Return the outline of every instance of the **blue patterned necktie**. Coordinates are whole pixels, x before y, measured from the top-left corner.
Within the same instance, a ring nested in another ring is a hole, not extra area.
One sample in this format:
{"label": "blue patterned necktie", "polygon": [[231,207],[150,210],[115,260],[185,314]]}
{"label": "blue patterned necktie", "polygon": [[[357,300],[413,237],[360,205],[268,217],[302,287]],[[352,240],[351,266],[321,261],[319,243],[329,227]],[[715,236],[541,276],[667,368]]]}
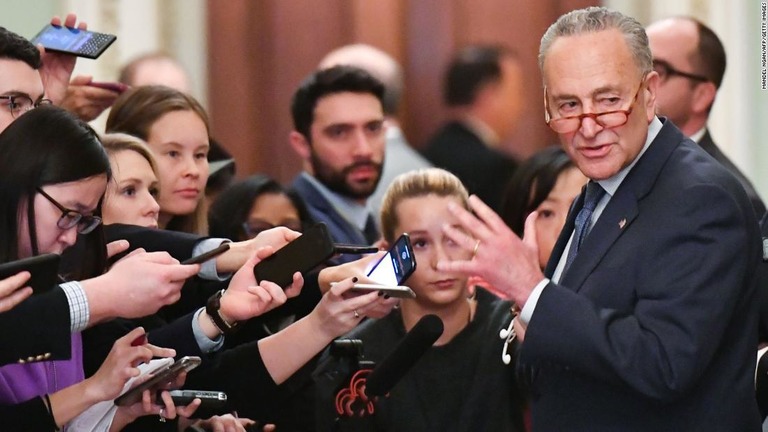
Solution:
{"label": "blue patterned necktie", "polygon": [[597,183],[593,181],[589,181],[586,187],[585,196],[583,206],[579,211],[575,220],[575,228],[573,238],[567,256],[564,272],[568,269],[575,258],[582,243],[586,237],[590,229],[590,219],[598,203],[605,193],[605,190]]}

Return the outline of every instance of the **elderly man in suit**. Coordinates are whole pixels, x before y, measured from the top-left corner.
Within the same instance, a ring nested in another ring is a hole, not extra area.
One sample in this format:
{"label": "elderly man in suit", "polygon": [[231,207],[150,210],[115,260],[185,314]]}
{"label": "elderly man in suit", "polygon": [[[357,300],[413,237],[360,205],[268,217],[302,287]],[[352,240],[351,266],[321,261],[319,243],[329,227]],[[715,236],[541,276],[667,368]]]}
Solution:
{"label": "elderly man in suit", "polygon": [[579,168],[591,180],[574,204],[544,274],[539,270],[532,213],[527,222],[524,240],[517,238],[489,208],[474,198],[471,203],[478,216],[454,209],[465,231],[445,227],[450,237],[474,253],[472,261],[441,261],[439,269],[481,275],[504,297],[513,300],[522,310],[514,328],[523,338],[518,360],[531,371],[533,430],[550,431],[661,431],[760,431],[760,421],[754,396],[755,343],[758,336],[755,273],[760,257],[760,233],[750,201],[737,179],[666,119],[654,115],[660,77],[653,69],[646,33],[638,21],[607,9],[593,7],[564,14],[544,33],[538,58],[543,77],[547,121]]}

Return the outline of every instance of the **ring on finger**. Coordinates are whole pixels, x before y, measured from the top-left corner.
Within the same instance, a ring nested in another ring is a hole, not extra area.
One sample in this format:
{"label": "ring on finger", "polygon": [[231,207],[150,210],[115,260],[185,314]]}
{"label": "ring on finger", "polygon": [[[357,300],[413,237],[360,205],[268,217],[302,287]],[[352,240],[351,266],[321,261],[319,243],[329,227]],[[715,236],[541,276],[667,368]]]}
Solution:
{"label": "ring on finger", "polygon": [[480,244],[481,243],[480,240],[476,240],[476,242],[474,246],[472,254],[472,258],[474,258],[477,254]]}
{"label": "ring on finger", "polygon": [[164,408],[161,408],[158,415],[159,415],[159,421],[162,422],[166,422],[166,419],[164,415]]}

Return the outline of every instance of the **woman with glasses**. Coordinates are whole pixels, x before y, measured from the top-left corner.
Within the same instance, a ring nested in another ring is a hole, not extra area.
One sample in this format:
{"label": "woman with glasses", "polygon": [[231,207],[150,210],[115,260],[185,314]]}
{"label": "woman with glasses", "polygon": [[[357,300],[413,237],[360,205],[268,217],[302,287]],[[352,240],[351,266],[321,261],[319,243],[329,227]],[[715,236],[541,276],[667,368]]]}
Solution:
{"label": "woman with glasses", "polygon": [[[226,391],[233,406],[241,415],[256,407],[265,407],[276,393],[276,384],[283,381],[317,353],[335,336],[347,331],[360,320],[350,310],[364,314],[366,310],[394,306],[394,301],[372,296],[345,299],[341,294],[351,283],[340,285],[324,296],[317,287],[301,290],[301,299],[273,311],[268,310],[299,293],[300,285],[296,284],[284,292],[275,286],[282,296],[281,301],[271,300],[261,311],[251,310],[247,316],[232,310],[245,304],[242,287],[245,276],[250,277],[248,285],[257,285],[252,270],[253,258],[229,280],[204,281],[197,277],[186,281],[180,301],[140,320],[118,320],[86,332],[86,372],[94,371],[117,336],[141,324],[146,328],[151,342],[176,349],[177,355],[194,355],[204,357],[204,366],[190,373],[187,382],[190,388]],[[153,156],[140,139],[126,134],[105,134],[102,140],[112,166],[113,178],[109,183],[102,212],[107,236],[117,240],[127,233],[132,247],[163,247],[182,260],[189,257],[189,244],[201,241],[201,236],[157,228],[157,206],[152,193],[158,185]],[[245,244],[283,246],[275,238],[293,239],[297,233],[281,228],[259,233],[256,239],[231,243],[231,249],[242,248]],[[209,297],[215,297],[224,326],[216,324],[207,307]],[[140,425],[130,425],[129,430],[157,430],[162,427],[158,422],[146,421]],[[271,320],[275,313],[291,316],[291,320]],[[233,324],[238,320],[243,320],[235,333],[225,326]],[[268,311],[254,320],[243,321],[263,311]],[[292,312],[298,303],[303,305],[301,313]],[[262,331],[262,322],[268,322],[269,332]],[[254,335],[248,328],[253,328],[260,334]],[[255,250],[254,246],[245,246],[245,250]],[[239,344],[237,349],[226,349]]]}
{"label": "woman with glasses", "polygon": [[[219,194],[209,210],[209,228],[211,236],[243,241],[256,237],[260,233],[278,226],[283,226],[299,233],[314,223],[301,197],[266,175],[255,175],[230,186]],[[247,323],[246,327],[228,340],[228,344],[236,345],[248,340],[257,340],[274,333],[311,312],[320,299],[320,291],[315,289],[305,289],[297,298],[287,304],[264,315],[257,320]]]}
{"label": "woman with glasses", "polygon": [[299,196],[284,187],[270,177],[263,175],[255,175],[232,185],[220,193],[209,210],[209,235],[243,241],[256,237],[261,232],[279,226],[284,226],[295,231],[302,232],[304,228],[312,224],[311,218],[304,203]]}
{"label": "woman with glasses", "polygon": [[[126,277],[101,276],[106,267],[106,250],[100,228],[100,207],[106,185],[111,175],[109,163],[96,135],[90,127],[59,108],[45,107],[34,110],[15,120],[0,136],[0,231],[0,262],[7,262],[46,253],[60,254],[74,243],[79,233],[86,241],[81,263],[73,274],[79,278],[93,277],[80,283],[63,283],[52,295],[61,294],[83,296],[69,308],[85,308],[76,313],[70,312],[71,347],[69,359],[42,361],[50,357],[46,354],[0,368],[0,406],[20,405],[10,411],[20,414],[3,418],[3,424],[16,426],[13,430],[58,430],[92,405],[116,398],[129,378],[137,374],[136,365],[157,356],[173,356],[173,351],[133,342],[144,335],[143,329],[136,329],[116,341],[101,367],[93,376],[84,380],[80,331],[92,321],[107,318],[97,310],[107,298],[97,296],[99,291],[112,290],[124,292],[117,281]],[[160,406],[148,403],[140,404],[115,411],[110,430],[119,430],[139,416],[159,412]],[[61,323],[55,307],[32,318],[50,326]],[[3,331],[15,333],[19,339],[35,338],[35,331],[47,332],[45,327],[40,329],[16,328],[8,326]],[[172,404],[164,408],[175,417],[176,411]],[[127,296],[122,303],[138,303]],[[144,308],[136,314],[151,313],[151,309]],[[154,290],[164,290],[159,284],[153,282]],[[138,285],[134,293],[142,295],[142,288]],[[98,287],[94,291],[83,287]],[[108,305],[115,310],[120,305]],[[124,268],[125,262],[115,267]]]}

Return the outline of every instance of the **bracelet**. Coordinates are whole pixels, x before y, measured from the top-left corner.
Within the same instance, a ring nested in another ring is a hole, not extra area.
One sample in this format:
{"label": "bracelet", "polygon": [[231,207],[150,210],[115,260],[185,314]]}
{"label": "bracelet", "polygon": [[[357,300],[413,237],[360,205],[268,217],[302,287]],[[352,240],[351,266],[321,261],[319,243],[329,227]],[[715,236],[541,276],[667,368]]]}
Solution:
{"label": "bracelet", "polygon": [[211,319],[215,327],[223,334],[231,334],[239,327],[239,321],[231,324],[226,322],[220,314],[220,300],[225,290],[220,290],[209,298],[206,305],[206,313]]}

